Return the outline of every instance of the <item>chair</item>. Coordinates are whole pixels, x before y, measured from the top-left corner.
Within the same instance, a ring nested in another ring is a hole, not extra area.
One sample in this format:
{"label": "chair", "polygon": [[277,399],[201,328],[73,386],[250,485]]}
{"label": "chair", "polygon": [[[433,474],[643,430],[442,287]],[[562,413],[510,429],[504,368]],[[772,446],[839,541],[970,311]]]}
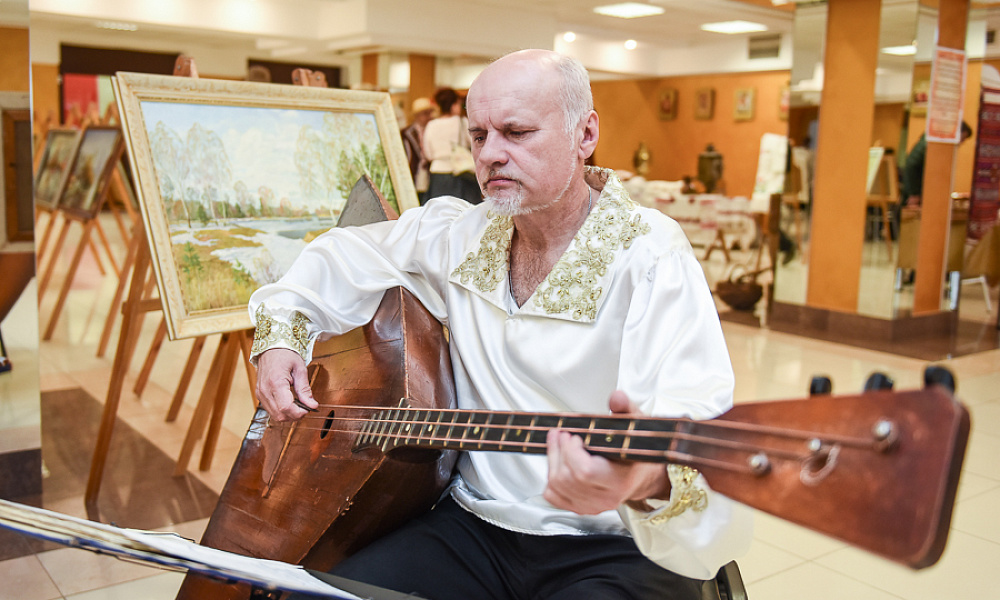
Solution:
{"label": "chair", "polygon": [[702,600],[747,600],[747,595],[739,569],[734,560],[722,567],[715,578],[704,583],[702,590]]}

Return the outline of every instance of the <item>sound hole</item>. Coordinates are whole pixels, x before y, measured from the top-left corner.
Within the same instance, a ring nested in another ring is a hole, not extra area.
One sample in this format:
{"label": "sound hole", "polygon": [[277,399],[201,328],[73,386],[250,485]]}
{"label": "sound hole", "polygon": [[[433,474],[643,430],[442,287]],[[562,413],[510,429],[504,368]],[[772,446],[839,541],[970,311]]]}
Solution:
{"label": "sound hole", "polygon": [[325,438],[329,433],[332,427],[335,416],[335,411],[331,410],[328,414],[324,422],[322,430],[320,435],[321,439],[325,439]]}

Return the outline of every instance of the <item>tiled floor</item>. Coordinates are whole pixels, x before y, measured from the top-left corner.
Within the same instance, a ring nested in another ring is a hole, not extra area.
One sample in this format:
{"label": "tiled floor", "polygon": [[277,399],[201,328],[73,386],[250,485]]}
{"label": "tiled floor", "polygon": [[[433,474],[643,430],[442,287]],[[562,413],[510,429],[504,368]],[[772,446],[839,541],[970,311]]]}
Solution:
{"label": "tiled floor", "polygon": [[[1000,527],[995,508],[1000,502],[1000,372],[1000,349],[939,361],[957,374],[958,395],[972,411],[972,433],[948,545],[940,563],[917,573],[775,518],[760,513],[751,552],[738,560],[752,600],[796,600],[806,597],[818,600],[935,600],[992,596],[994,566],[1000,562]],[[58,271],[37,312],[32,302],[21,302],[2,326],[15,371],[0,376],[0,437],[10,428],[31,431],[35,385],[46,391],[77,389],[102,403],[106,395],[114,345],[103,359],[94,355],[116,282],[113,275],[101,276],[89,255],[82,264],[52,341],[37,343],[29,335],[38,319],[45,328],[64,274]],[[899,389],[920,387],[926,360],[813,340],[728,321],[723,324],[737,376],[736,402],[803,397],[814,374],[831,376],[836,394],[859,392],[869,374],[877,370],[891,375]],[[169,599],[173,598],[182,576],[68,548],[43,547],[38,552],[0,561],[0,599],[45,600]],[[130,390],[158,321],[152,314],[146,321],[118,414],[120,419],[168,457],[176,458],[217,338],[210,338],[181,415],[173,424],[163,420],[192,341],[165,342],[145,392],[138,398]],[[162,502],[165,487],[146,484],[142,469],[133,477],[108,477],[101,495],[110,499],[103,510],[139,521],[138,515],[152,513],[143,525],[119,521],[120,526],[159,527],[198,539],[206,520],[187,520],[191,513],[184,510],[143,511],[154,496]],[[251,415],[247,381],[240,370],[235,379],[216,455],[209,471],[197,471],[197,455],[192,463],[190,485],[220,491]],[[55,483],[65,465],[86,465],[85,457],[71,456],[60,467],[47,460],[50,475],[41,502],[46,508],[86,517],[82,499],[86,472],[77,472],[75,491]],[[973,322],[988,323],[980,291],[963,289],[963,318],[967,312]],[[109,471],[134,459],[126,449],[109,457]],[[162,461],[145,466],[163,480],[171,465]],[[721,261],[705,264],[711,281],[725,271]],[[87,410],[75,407],[71,417],[83,419]]]}

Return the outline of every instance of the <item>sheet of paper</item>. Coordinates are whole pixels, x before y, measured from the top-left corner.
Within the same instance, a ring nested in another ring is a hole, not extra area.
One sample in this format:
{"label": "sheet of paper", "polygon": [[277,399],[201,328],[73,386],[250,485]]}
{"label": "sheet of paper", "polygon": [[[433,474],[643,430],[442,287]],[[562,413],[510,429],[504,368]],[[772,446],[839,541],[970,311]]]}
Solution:
{"label": "sheet of paper", "polygon": [[330,585],[314,577],[302,567],[277,561],[252,558],[203,546],[174,534],[120,528],[38,508],[7,501],[0,499],[0,526],[66,545],[106,553],[134,561],[177,569],[186,569],[243,581],[270,589],[308,593],[345,600],[361,600],[359,597]]}

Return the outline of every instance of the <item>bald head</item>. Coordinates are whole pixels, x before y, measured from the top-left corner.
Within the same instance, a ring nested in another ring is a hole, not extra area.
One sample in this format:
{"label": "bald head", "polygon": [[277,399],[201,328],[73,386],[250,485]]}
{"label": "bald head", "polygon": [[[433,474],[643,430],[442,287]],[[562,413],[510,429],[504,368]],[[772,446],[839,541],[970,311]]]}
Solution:
{"label": "bald head", "polygon": [[[553,51],[537,49],[529,49],[510,53],[493,62],[476,78],[469,90],[469,98],[475,97],[477,90],[477,83],[480,79],[497,77],[516,85],[527,85],[535,87],[538,94],[553,93],[557,95],[564,115],[565,131],[570,134],[593,109],[593,102],[588,73],[579,61]],[[512,79],[511,74],[519,77]]]}

